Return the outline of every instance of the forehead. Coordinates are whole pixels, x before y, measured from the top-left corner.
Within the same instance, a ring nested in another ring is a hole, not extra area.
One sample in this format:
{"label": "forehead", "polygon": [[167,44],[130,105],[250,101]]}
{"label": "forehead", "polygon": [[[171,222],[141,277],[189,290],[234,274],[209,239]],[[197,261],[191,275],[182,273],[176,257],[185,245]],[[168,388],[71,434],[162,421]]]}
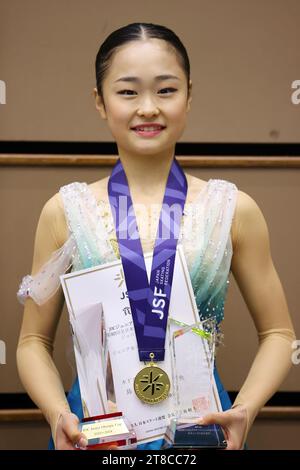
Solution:
{"label": "forehead", "polygon": [[136,40],[123,45],[114,52],[110,66],[107,72],[107,77],[110,80],[115,80],[122,74],[138,75],[142,78],[143,76],[156,75],[163,73],[173,73],[180,77],[184,78],[184,72],[173,47],[163,40],[155,39],[149,39],[145,40]]}

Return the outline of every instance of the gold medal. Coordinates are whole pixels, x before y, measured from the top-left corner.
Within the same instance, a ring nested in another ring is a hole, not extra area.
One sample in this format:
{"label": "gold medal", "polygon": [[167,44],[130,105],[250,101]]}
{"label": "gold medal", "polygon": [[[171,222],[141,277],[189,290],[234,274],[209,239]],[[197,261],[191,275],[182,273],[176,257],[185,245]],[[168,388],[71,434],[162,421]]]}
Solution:
{"label": "gold medal", "polygon": [[[166,372],[160,368],[152,361],[136,375],[134,382],[134,389],[136,394],[139,399],[145,403],[150,404],[154,404],[159,403],[167,398],[169,393],[170,387],[170,381],[168,376]],[[150,356],[151,359],[155,358],[153,352]]]}

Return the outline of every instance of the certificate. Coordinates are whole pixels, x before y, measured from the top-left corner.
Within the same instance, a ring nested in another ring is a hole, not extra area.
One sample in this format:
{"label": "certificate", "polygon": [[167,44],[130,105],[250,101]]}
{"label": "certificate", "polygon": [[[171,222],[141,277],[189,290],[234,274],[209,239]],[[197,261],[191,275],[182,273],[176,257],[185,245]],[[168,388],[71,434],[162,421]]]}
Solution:
{"label": "certificate", "polygon": [[[116,398],[116,408],[124,414],[134,428],[139,444],[162,438],[171,419],[176,416],[195,415],[195,410],[200,414],[222,410],[214,378],[207,375],[208,368],[204,366],[207,352],[204,342],[197,341],[197,356],[186,358],[184,343],[177,351],[176,361],[180,374],[180,387],[184,389],[184,400],[179,406],[174,384],[171,383],[170,393],[167,399],[160,403],[152,405],[141,402],[135,394],[133,385],[135,376],[145,365],[140,361],[121,260],[115,261],[61,276],[61,280],[74,337],[74,345],[79,381],[85,416],[101,415],[108,412],[108,398],[106,392],[104,372],[108,354],[110,359]],[[162,366],[171,379],[174,375],[174,351],[172,339],[183,325],[192,325],[200,322],[198,312],[182,246],[178,245],[177,249],[169,311],[169,320],[165,345],[165,359]],[[185,374],[188,370],[193,372],[195,379],[192,386],[183,387],[185,380]],[[210,379],[212,383],[212,398],[208,404],[204,397],[204,392],[208,386]],[[144,255],[148,278],[151,270],[152,253],[148,253]],[[106,344],[101,349],[100,344]]]}

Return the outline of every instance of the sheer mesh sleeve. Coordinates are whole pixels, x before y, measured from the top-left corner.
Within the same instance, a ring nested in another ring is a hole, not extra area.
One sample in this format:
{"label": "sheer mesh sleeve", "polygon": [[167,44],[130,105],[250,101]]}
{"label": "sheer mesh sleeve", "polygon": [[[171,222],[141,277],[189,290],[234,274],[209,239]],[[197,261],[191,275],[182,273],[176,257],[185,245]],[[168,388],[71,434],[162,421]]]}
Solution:
{"label": "sheer mesh sleeve", "polygon": [[61,199],[57,192],[44,206],[40,216],[36,232],[32,268],[31,274],[24,278],[19,288],[18,295],[19,300],[24,303],[24,310],[16,357],[18,370],[20,379],[29,396],[41,410],[51,427],[52,434],[55,441],[57,423],[61,412],[69,411],[69,407],[59,373],[53,360],[53,345],[64,302],[59,276],[67,270],[76,255],[74,240],[68,231]]}
{"label": "sheer mesh sleeve", "polygon": [[62,201],[58,192],[50,199],[46,203],[42,209],[38,223],[35,237],[33,261],[31,274],[26,275],[21,282],[17,293],[17,297],[20,303],[24,304],[27,298],[31,297],[37,305],[41,305],[47,302],[56,292],[60,285],[60,275],[65,273],[73,264],[78,256],[76,248],[76,242],[74,236],[69,230],[67,225]]}
{"label": "sheer mesh sleeve", "polygon": [[292,344],[295,338],[295,333],[282,284],[273,262],[271,251],[269,231],[264,215],[255,201],[245,193],[240,192],[239,202],[237,210],[238,214],[237,236],[232,263],[232,271],[251,315],[258,334],[259,347],[247,377],[233,405],[244,405],[248,412],[248,431],[257,414],[261,408],[279,388],[292,365],[291,357],[292,349]]}
{"label": "sheer mesh sleeve", "polygon": [[35,275],[26,275],[22,280],[17,293],[17,297],[21,305],[25,303],[26,298],[30,297],[39,305],[41,305],[48,301],[56,292],[60,285],[60,275],[65,273],[72,266],[74,257],[76,256],[76,243],[72,234],[62,247],[52,253],[49,260],[47,261]]}

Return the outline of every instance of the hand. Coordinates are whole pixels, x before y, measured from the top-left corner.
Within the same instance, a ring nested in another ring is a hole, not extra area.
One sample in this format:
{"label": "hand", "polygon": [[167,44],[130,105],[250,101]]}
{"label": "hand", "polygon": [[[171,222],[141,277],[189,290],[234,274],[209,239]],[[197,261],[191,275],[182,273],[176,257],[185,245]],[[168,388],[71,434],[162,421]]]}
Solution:
{"label": "hand", "polygon": [[[56,425],[55,438],[55,446],[56,450],[73,450],[79,447],[81,450],[86,450],[88,442],[86,436],[79,429],[79,420],[77,416],[73,413],[66,411],[61,413],[59,417]],[[105,450],[108,449],[112,450],[116,448],[115,444],[110,446],[105,446]],[[76,444],[78,447],[75,447]]]}
{"label": "hand", "polygon": [[246,437],[248,418],[247,410],[245,406],[237,405],[237,406],[228,410],[224,412],[211,413],[204,416],[199,420],[199,424],[204,425],[219,424],[223,429],[227,443],[227,447],[226,450],[239,450],[243,449],[244,444]]}
{"label": "hand", "polygon": [[85,435],[80,432],[78,424],[79,424],[79,420],[77,416],[71,412],[65,411],[59,415],[56,426],[55,437],[55,446],[56,450],[73,450],[76,448],[75,445],[79,446],[83,450],[87,447],[87,440]]}

